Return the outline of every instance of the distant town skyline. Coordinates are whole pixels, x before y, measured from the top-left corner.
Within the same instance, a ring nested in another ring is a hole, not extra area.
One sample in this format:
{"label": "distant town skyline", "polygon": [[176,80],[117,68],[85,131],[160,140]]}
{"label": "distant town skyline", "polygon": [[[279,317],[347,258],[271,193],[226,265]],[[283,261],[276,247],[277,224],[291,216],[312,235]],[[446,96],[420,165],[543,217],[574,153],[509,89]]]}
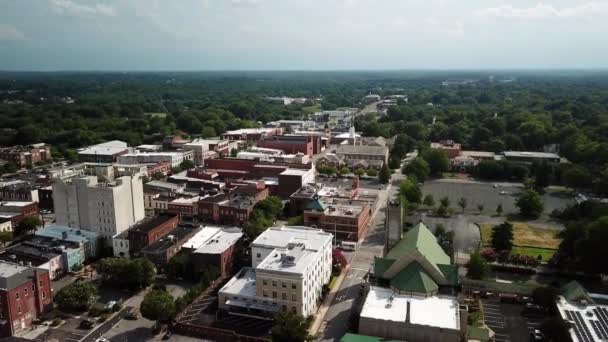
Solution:
{"label": "distant town skyline", "polygon": [[326,1],[304,0],[197,0],[164,1],[154,0],[22,0],[18,1],[0,0],[0,70],[29,70],[44,71],[67,70],[340,70],[439,69],[586,69],[607,67],[608,45],[604,43],[608,34],[608,1],[561,0],[549,1],[501,0],[382,0],[342,0]]}

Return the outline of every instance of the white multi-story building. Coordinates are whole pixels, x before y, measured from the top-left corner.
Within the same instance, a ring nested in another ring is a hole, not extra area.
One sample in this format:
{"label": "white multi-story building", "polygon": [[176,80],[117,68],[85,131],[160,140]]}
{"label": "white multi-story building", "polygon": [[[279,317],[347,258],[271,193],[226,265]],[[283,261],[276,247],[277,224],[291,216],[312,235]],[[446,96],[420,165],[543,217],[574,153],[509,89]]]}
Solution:
{"label": "white multi-story building", "polygon": [[193,152],[190,150],[186,150],[184,151],[160,152],[141,152],[124,154],[117,157],[117,162],[120,164],[143,164],[163,162],[170,162],[172,167],[176,167],[180,165],[184,160],[193,160]]}
{"label": "white multi-story building", "polygon": [[111,182],[98,182],[97,178],[92,176],[72,179],[68,182],[57,180],[53,183],[53,196],[56,224],[95,232],[111,241],[111,237],[125,230],[135,223],[144,218],[144,208],[143,187],[140,175],[120,177]]}
{"label": "white multi-story building", "polygon": [[251,250],[252,256],[252,268],[244,268],[219,291],[219,307],[231,313],[270,317],[275,313],[281,310],[290,310],[305,317],[315,313],[318,308],[323,285],[328,283],[331,277],[332,251],[332,235],[321,230],[307,227],[292,227],[270,228],[261,234],[252,244]]}

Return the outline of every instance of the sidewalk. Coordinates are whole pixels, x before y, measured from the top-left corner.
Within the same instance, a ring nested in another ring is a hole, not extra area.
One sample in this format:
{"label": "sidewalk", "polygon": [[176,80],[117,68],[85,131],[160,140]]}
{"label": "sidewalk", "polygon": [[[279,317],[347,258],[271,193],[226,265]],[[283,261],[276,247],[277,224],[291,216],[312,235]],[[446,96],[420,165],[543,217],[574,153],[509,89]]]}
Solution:
{"label": "sidewalk", "polygon": [[348,264],[342,271],[338,277],[333,287],[328,294],[322,304],[315,316],[314,320],[309,329],[309,333],[311,336],[315,336],[319,329],[329,308],[335,297],[337,292],[340,290],[343,281],[350,269],[350,264]]}

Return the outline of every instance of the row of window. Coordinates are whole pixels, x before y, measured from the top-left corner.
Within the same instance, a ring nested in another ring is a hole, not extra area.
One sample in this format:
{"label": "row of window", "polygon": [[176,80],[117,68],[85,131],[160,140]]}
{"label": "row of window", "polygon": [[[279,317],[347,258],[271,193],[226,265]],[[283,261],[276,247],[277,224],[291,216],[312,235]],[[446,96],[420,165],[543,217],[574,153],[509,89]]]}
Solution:
{"label": "row of window", "polygon": [[[272,280],[272,282],[271,282],[273,287],[278,287],[278,281],[276,280]],[[287,282],[285,281],[281,281],[281,287],[283,288],[287,288]],[[291,282],[291,288],[295,290],[297,287],[297,283],[293,282]],[[262,279],[263,285],[267,285],[269,284],[268,279]],[[259,253],[258,256],[259,258]]]}
{"label": "row of window", "polygon": [[[281,299],[286,301],[287,299],[288,301],[288,294],[284,292],[282,292],[281,295]],[[278,298],[278,294],[277,291],[272,291],[272,298],[276,299]],[[291,296],[291,301],[297,301],[297,295],[294,293],[292,293]],[[267,289],[263,289],[263,297],[268,297],[268,291]]]}

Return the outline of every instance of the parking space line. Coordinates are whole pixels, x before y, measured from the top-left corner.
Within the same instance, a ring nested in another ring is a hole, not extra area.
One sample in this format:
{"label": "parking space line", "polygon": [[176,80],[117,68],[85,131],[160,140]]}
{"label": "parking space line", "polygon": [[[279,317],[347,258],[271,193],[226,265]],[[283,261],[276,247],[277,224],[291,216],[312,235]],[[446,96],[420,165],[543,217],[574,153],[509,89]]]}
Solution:
{"label": "parking space line", "polygon": [[484,315],[496,315],[501,316],[503,315],[499,312],[501,311],[484,311]]}
{"label": "parking space line", "polygon": [[494,335],[501,338],[507,338],[508,340],[509,336],[510,335],[504,334],[494,333],[496,334]]}

